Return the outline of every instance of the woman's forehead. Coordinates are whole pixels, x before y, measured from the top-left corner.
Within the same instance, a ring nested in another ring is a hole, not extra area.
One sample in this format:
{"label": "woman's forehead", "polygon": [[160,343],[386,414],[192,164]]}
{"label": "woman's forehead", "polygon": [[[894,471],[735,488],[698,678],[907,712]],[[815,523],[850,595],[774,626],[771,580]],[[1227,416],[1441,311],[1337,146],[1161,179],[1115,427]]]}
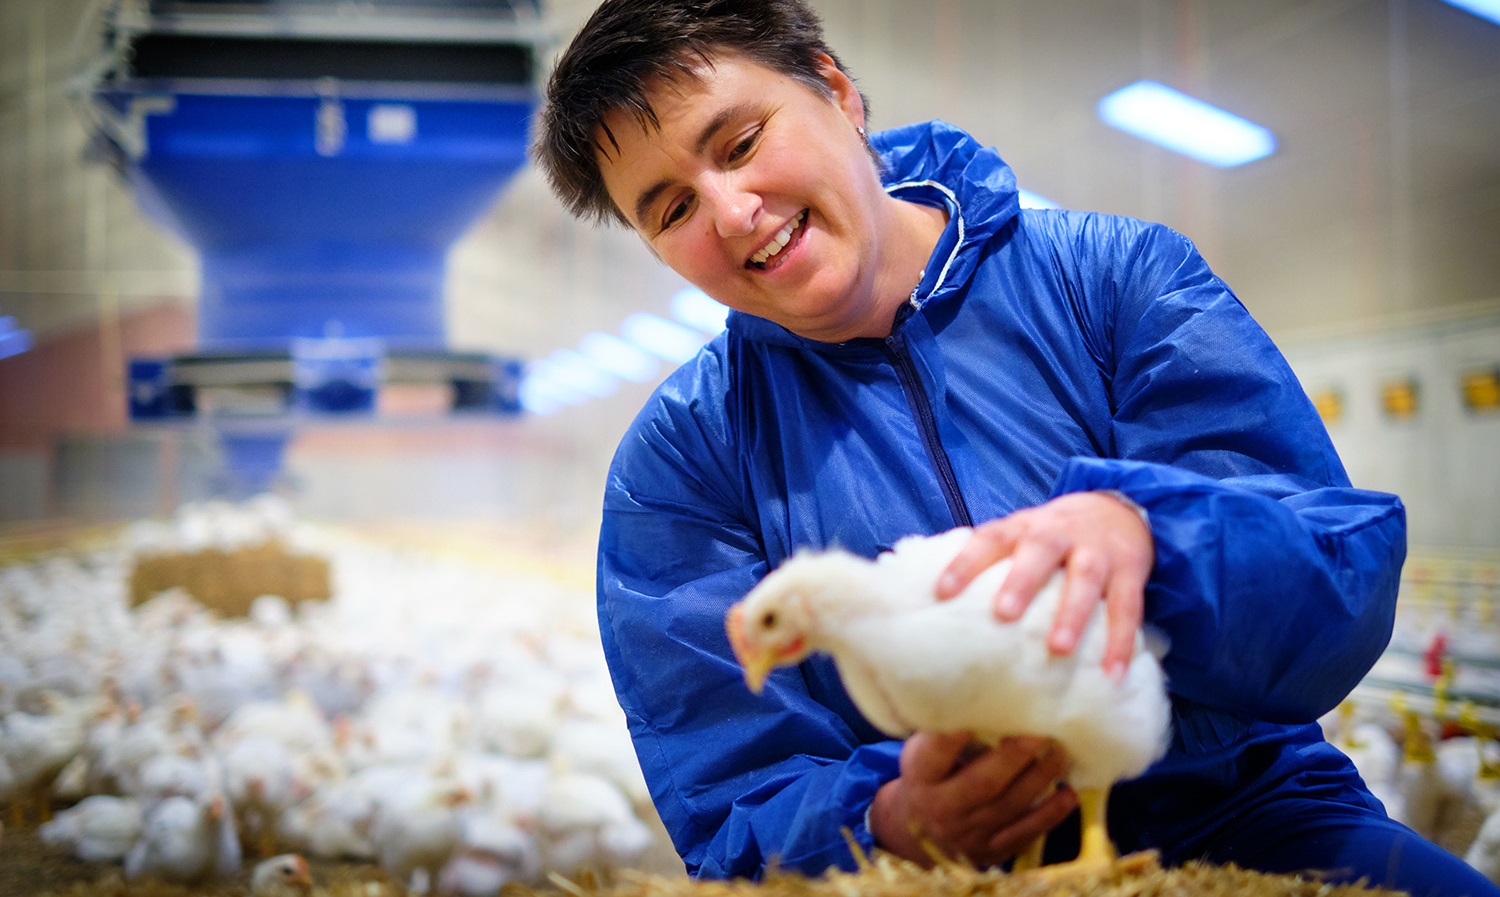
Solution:
{"label": "woman's forehead", "polygon": [[729,70],[738,70],[741,65],[753,67],[775,77],[786,76],[737,52],[706,55],[692,54],[682,60],[682,64],[647,80],[638,99],[633,98],[605,114],[599,125],[598,149],[611,157],[620,150],[619,136],[614,132],[633,123],[648,140],[661,136],[664,117],[677,118],[694,110],[712,107],[720,97],[733,90],[740,81],[718,77],[727,62]]}

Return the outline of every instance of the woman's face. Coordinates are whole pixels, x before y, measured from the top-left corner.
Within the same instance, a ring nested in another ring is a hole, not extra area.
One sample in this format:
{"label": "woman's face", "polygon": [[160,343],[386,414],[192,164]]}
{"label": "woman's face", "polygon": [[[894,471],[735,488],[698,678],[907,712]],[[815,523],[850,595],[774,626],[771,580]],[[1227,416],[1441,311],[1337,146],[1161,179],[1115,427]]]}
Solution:
{"label": "woman's face", "polygon": [[[892,200],[884,193],[858,128],[863,122],[862,102],[852,82],[828,60],[822,69],[831,97],[739,54],[726,54],[695,70],[696,77],[682,77],[658,84],[648,95],[661,128],[644,128],[628,113],[614,113],[603,122],[618,145],[601,133],[599,161],[612,200],[657,255],[679,274],[728,307],[772,320],[801,335],[828,342],[888,333],[894,308],[876,303],[884,277],[877,264]],[[915,283],[916,270],[899,275],[906,291]]]}

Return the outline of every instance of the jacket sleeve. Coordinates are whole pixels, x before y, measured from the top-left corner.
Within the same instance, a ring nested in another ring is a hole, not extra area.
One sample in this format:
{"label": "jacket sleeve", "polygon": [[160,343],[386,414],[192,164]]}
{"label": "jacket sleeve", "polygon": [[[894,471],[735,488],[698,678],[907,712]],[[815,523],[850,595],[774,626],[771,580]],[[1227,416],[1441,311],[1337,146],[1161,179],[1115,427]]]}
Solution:
{"label": "jacket sleeve", "polygon": [[811,699],[800,669],[777,670],[760,695],[751,694],[729,647],[723,619],[729,606],[758,582],[768,568],[765,554],[736,497],[717,493],[714,485],[731,481],[717,465],[734,458],[670,399],[653,401],[629,431],[612,464],[605,495],[598,570],[599,619],[606,657],[653,799],[691,875],[713,878],[758,877],[767,866],[818,874],[833,866],[852,868],[853,858],[844,830],[868,852],[873,844],[864,816],[877,788],[897,775],[898,742],[863,745],[840,717]]}
{"label": "jacket sleeve", "polygon": [[1065,466],[1053,494],[1096,489],[1117,489],[1147,510],[1155,546],[1155,567],[1147,587],[1146,621],[1164,632],[1171,646],[1164,664],[1172,691],[1201,703],[1273,722],[1309,722],[1336,706],[1376,661],[1391,635],[1399,573],[1406,549],[1404,509],[1396,496],[1352,488],[1321,421],[1280,352],[1187,240],[1166,228],[1130,222],[1116,240],[1079,240],[1078,247],[1123,246],[1113,258],[1093,260],[1095,294],[1108,298],[1105,311],[1085,325],[1085,335],[1107,381],[1112,407],[1113,459],[1075,458]]}

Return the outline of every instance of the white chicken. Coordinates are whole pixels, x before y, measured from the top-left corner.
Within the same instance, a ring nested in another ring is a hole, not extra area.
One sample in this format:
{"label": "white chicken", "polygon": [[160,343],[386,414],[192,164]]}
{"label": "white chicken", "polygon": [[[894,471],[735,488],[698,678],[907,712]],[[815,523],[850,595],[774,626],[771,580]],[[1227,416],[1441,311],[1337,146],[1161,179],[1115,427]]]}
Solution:
{"label": "white chicken", "polygon": [[126,879],[153,877],[176,883],[194,883],[231,877],[239,871],[242,858],[232,812],[221,795],[203,801],[178,795],[166,798],[147,811],[141,835],[124,858]]}
{"label": "white chicken", "polygon": [[615,724],[592,719],[575,718],[564,720],[556,726],[552,735],[551,752],[553,763],[572,771],[593,773],[610,780],[622,790],[634,806],[643,810],[652,807],[650,794],[628,730],[623,722]]}
{"label": "white chicken", "polygon": [[311,788],[298,776],[292,751],[279,742],[263,736],[248,736],[231,742],[221,755],[224,771],[224,786],[237,811],[241,832],[247,844],[253,844],[260,856],[270,856],[275,853],[276,823],[286,810],[308,796]]}
{"label": "white chicken", "polygon": [[415,894],[427,894],[435,882],[437,875],[460,842],[463,832],[463,809],[473,798],[464,788],[437,780],[417,783],[402,793],[392,795],[377,808],[371,829],[371,840],[382,868],[399,884]]}
{"label": "white chicken", "polygon": [[[1070,782],[1078,792],[1083,820],[1082,848],[1073,868],[1092,868],[1113,863],[1116,853],[1105,829],[1107,792],[1116,781],[1137,776],[1166,751],[1170,707],[1159,662],[1138,633],[1133,658],[1121,683],[1113,683],[1101,664],[1106,635],[1102,614],[1092,615],[1071,656],[1050,655],[1046,641],[1060,601],[1061,576],[1054,577],[1015,624],[995,620],[991,602],[1010,565],[1007,559],[984,571],[962,594],[944,603],[934,600],[934,583],[970,537],[963,527],[933,537],[909,536],[872,561],[838,550],[799,553],[769,575],[728,613],[727,626],[731,644],[752,690],[760,690],[771,668],[795,664],[816,650],[831,655],[854,703],[877,728],[898,739],[920,730],[944,732],[967,731],[986,744],[1017,734],[1049,735],[1063,745],[1071,757]],[[1040,856],[1035,844],[1028,857]]]}
{"label": "white chicken", "polygon": [[283,812],[277,826],[278,839],[291,846],[323,859],[374,860],[375,853],[369,834],[376,806],[374,800],[362,792],[357,781],[345,780],[328,786]]}
{"label": "white chicken", "polygon": [[25,810],[33,809],[42,821],[50,818],[50,787],[53,780],[83,748],[87,732],[86,723],[92,712],[82,701],[70,702],[60,696],[48,695],[45,702],[50,712],[43,715],[15,711],[0,717],[0,800],[10,804],[13,823],[19,828],[24,822]]}
{"label": "white chicken", "polygon": [[1487,819],[1464,856],[1465,861],[1496,884],[1500,884],[1500,810],[1496,810]]}
{"label": "white chicken", "polygon": [[124,858],[141,832],[143,812],[140,799],[103,795],[94,795],[59,813],[50,821],[39,827],[38,834],[43,843],[64,848],[74,857],[87,862],[118,862]]}
{"label": "white chicken", "polygon": [[263,860],[253,868],[250,879],[250,897],[304,897],[312,891],[313,881],[308,863],[302,856],[289,852]]}
{"label": "white chicken", "polygon": [[437,889],[439,893],[461,897],[495,897],[505,885],[515,882],[534,882],[540,871],[541,860],[536,842],[529,834],[502,814],[491,812],[477,812],[464,818],[462,839],[439,874]]}
{"label": "white chicken", "polygon": [[554,774],[548,783],[537,817],[537,835],[545,868],[569,876],[584,871],[629,867],[652,845],[653,835],[634,813],[626,797],[614,783],[596,774],[562,771]]}

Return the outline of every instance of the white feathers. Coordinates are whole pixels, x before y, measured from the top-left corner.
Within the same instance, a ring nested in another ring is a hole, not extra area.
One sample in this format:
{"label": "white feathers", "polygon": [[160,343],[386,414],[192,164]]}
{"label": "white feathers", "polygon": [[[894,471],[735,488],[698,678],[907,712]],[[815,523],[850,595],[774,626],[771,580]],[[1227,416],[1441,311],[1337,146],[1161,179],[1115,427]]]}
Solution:
{"label": "white feathers", "polygon": [[94,795],[63,811],[39,828],[38,833],[44,843],[65,848],[72,855],[87,862],[120,862],[142,832],[142,808],[139,799],[104,795]]}
{"label": "white feathers", "polygon": [[125,857],[125,875],[130,880],[149,876],[176,883],[195,883],[231,877],[239,870],[242,858],[231,812],[221,795],[203,800],[182,796],[171,796],[145,811],[142,832]]}
{"label": "white feathers", "polygon": [[1053,656],[1045,642],[1058,608],[1060,576],[1043,589],[1017,624],[1000,624],[993,616],[992,599],[1010,564],[1006,560],[989,569],[953,600],[939,603],[934,597],[934,582],[968,539],[969,530],[957,529],[934,537],[908,537],[872,562],[840,551],[798,554],[764,579],[738,607],[740,639],[769,646],[790,661],[795,649],[824,651],[833,656],[852,699],[872,723],[892,736],[903,737],[916,730],[969,731],[988,743],[1012,734],[1040,734],[1057,738],[1072,756],[1071,782],[1080,787],[1104,787],[1139,774],[1164,753],[1171,715],[1160,665],[1138,635],[1135,654],[1122,684],[1112,682],[1101,665],[1106,634],[1102,612],[1092,616],[1071,656]]}
{"label": "white feathers", "polygon": [[[268,532],[330,558],[336,592],[330,600],[292,605],[271,595],[255,600],[246,619],[218,619],[181,590],[166,591],[134,607],[128,604],[129,547],[0,568],[0,803],[41,808],[54,801],[82,801],[46,830],[57,849],[91,861],[126,862],[132,875],[181,881],[213,879],[238,864],[239,842],[258,858],[289,847],[320,858],[380,861],[433,885],[450,862],[455,891],[478,895],[496,881],[542,882],[540,812],[550,781],[564,770],[598,772],[617,793],[605,805],[653,817],[599,644],[591,589],[515,570],[487,549],[482,563],[380,546],[352,536],[294,530],[274,502],[255,502],[238,522],[232,506],[186,509],[173,524],[138,524],[127,529],[126,543],[172,550],[251,544]],[[634,832],[621,823],[587,852],[620,868],[639,859]],[[407,814],[408,791],[461,787],[471,798],[452,806]],[[597,821],[578,822],[597,843]]]}
{"label": "white feathers", "polygon": [[307,861],[298,854],[281,854],[262,861],[253,868],[250,879],[250,892],[253,897],[305,897],[311,890],[313,883]]}

